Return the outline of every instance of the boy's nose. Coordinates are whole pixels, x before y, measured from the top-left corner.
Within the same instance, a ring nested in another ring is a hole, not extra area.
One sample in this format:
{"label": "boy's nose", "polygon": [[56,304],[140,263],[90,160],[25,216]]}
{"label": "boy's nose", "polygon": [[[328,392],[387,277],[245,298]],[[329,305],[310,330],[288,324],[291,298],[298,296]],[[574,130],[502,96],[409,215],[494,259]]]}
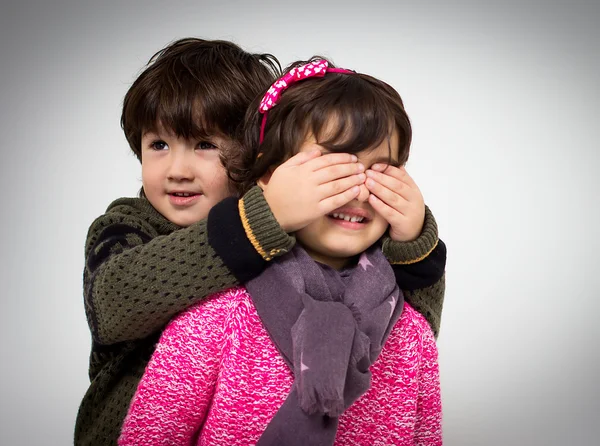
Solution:
{"label": "boy's nose", "polygon": [[366,187],[366,185],[364,183],[359,186],[359,194],[357,198],[357,200],[361,202],[365,202],[367,201],[370,194],[370,193]]}
{"label": "boy's nose", "polygon": [[171,162],[168,173],[168,178],[172,180],[179,181],[193,178],[193,174],[189,160],[187,158],[186,154],[173,154]]}

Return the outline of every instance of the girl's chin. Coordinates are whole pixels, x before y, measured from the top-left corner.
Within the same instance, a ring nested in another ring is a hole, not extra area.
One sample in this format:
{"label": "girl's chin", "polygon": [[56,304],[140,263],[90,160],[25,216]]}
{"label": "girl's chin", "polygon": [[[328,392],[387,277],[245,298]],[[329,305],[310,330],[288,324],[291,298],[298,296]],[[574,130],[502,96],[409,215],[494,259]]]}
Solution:
{"label": "girl's chin", "polygon": [[319,249],[312,249],[301,244],[302,246],[313,259],[318,262],[329,266],[335,269],[341,269],[357,262],[358,256],[370,246],[352,249],[347,246],[343,247],[339,247],[339,249],[329,249],[325,250]]}

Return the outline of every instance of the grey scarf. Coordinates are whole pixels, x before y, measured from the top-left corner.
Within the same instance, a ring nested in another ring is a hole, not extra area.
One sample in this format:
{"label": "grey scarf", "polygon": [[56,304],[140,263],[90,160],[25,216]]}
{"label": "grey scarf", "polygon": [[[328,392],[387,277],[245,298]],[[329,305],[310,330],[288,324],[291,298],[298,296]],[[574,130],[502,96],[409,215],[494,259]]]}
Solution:
{"label": "grey scarf", "polygon": [[378,356],[393,326],[402,312],[404,300],[390,265],[376,245],[361,255],[357,266],[339,272],[314,261],[298,244],[291,252],[274,262],[259,276],[246,284],[262,322],[283,358],[294,373],[295,380],[291,392],[268,426],[258,442],[258,446],[295,445],[327,446],[333,444],[337,430],[339,415],[370,388],[371,374],[369,369]]}

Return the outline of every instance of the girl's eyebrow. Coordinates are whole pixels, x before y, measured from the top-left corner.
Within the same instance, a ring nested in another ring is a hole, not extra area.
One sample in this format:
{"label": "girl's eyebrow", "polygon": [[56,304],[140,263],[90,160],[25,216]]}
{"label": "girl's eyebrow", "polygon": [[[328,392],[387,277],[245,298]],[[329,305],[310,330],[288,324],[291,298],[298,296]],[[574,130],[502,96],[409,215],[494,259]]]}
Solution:
{"label": "girl's eyebrow", "polygon": [[[383,156],[375,159],[371,164],[371,166],[375,164],[386,164],[395,167],[400,167],[401,163],[397,160],[391,160],[389,157]],[[337,153],[335,152],[331,152],[323,148],[321,151],[323,155],[330,153]]]}
{"label": "girl's eyebrow", "polygon": [[399,167],[401,163],[397,160],[392,160],[388,157],[379,157],[374,160],[371,164],[371,166],[375,164],[386,164],[395,167]]}

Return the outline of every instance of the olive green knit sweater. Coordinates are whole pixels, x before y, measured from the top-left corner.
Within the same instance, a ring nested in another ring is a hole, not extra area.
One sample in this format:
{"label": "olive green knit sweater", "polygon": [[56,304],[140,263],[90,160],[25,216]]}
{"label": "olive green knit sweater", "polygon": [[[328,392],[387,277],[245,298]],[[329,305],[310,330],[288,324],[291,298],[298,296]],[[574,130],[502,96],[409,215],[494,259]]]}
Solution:
{"label": "olive green knit sweater", "polygon": [[[144,199],[134,198],[118,199],[109,206],[106,213],[93,222],[88,233],[85,250],[84,289],[85,310],[92,336],[89,375],[91,383],[81,403],[75,427],[75,445],[115,445],[129,404],[164,326],[176,314],[208,295],[245,282],[259,274],[264,268],[268,259],[286,253],[293,247],[295,239],[284,232],[274,218],[259,188],[255,187],[240,200],[229,198],[213,207],[207,219],[183,229],[168,221]],[[398,243],[384,238],[383,247],[408,302],[426,317],[437,335],[439,328],[444,292],[445,245],[438,239],[435,221],[428,208],[422,235],[412,243]]]}

